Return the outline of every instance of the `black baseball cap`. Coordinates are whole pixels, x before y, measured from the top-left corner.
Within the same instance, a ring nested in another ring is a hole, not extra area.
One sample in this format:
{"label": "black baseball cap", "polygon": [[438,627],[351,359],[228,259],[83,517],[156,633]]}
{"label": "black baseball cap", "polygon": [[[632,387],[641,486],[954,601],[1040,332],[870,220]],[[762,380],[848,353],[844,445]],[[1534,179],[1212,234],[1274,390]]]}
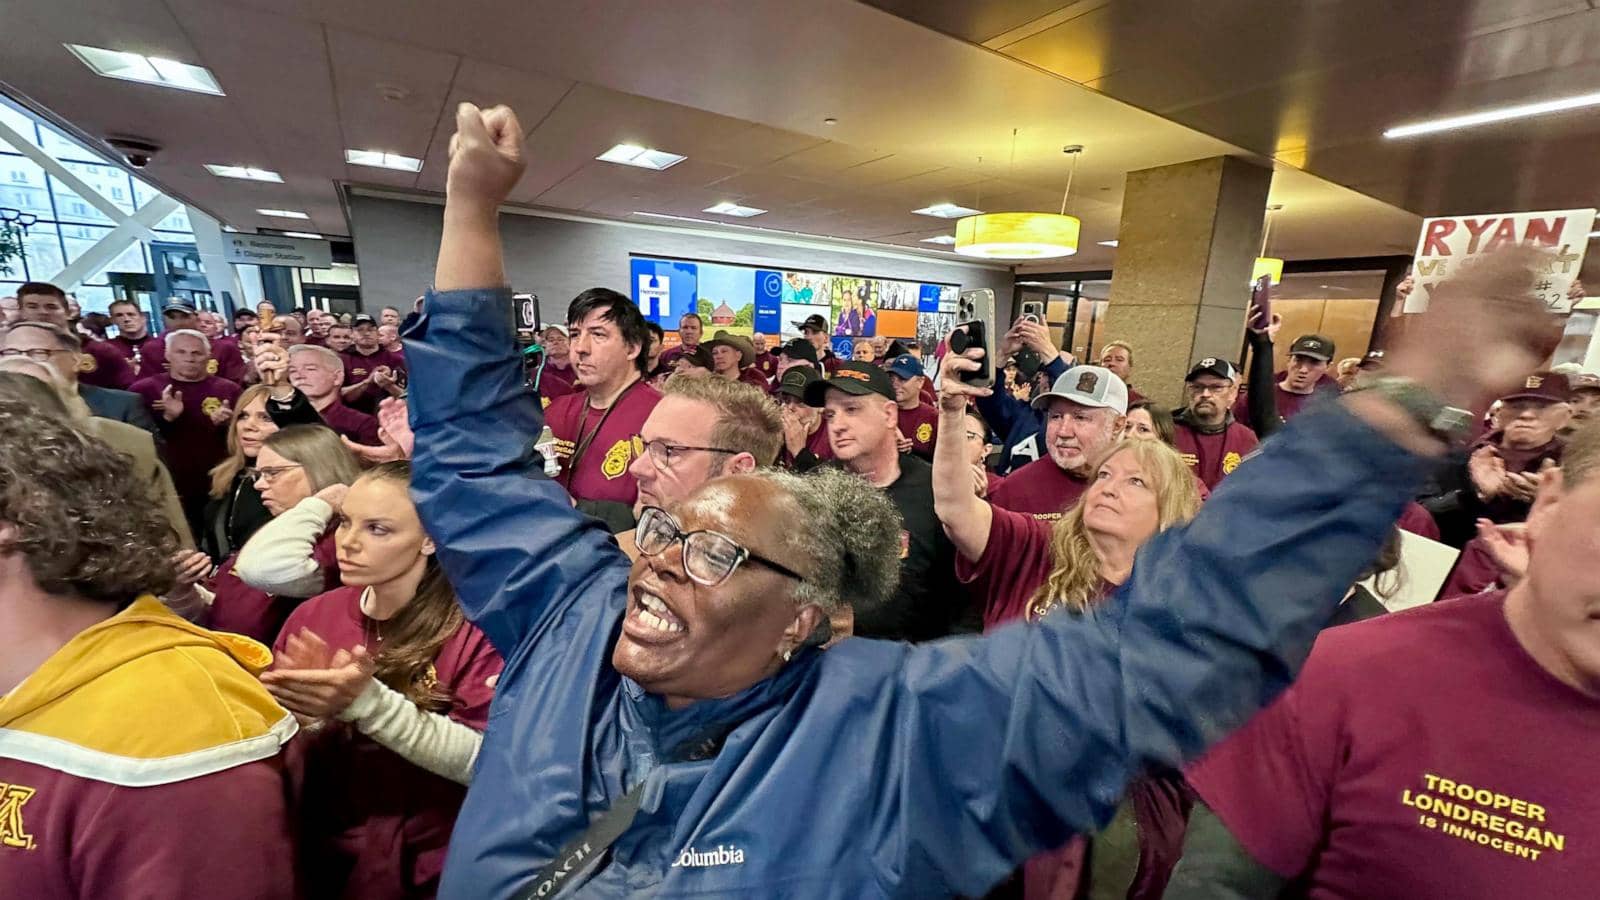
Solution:
{"label": "black baseball cap", "polygon": [[1208,374],[1230,381],[1238,381],[1239,373],[1231,363],[1224,359],[1208,357],[1202,359],[1190,370],[1185,379],[1186,383],[1191,382],[1201,375]]}
{"label": "black baseball cap", "polygon": [[796,326],[802,331],[812,330],[811,331],[827,332],[829,328],[827,320],[821,314],[812,314],[802,321],[790,323]]}
{"label": "black baseball cap", "polygon": [[189,301],[177,298],[169,298],[162,307],[163,314],[172,313],[193,315],[197,312],[196,307]]}
{"label": "black baseball cap", "polygon": [[1335,354],[1335,343],[1322,335],[1309,334],[1298,337],[1290,347],[1290,356],[1304,356],[1324,362],[1330,362]]}
{"label": "black baseball cap", "polygon": [[373,316],[363,313],[355,315],[352,321],[352,327],[358,327],[364,324],[377,325],[377,321]]}
{"label": "black baseball cap", "polygon": [[826,377],[817,379],[806,387],[804,399],[807,404],[814,407],[824,406],[827,389],[836,389],[852,395],[860,396],[877,394],[890,401],[896,400],[892,384],[886,371],[871,362],[851,361],[842,364],[837,370]]}
{"label": "black baseball cap", "polygon": [[808,341],[802,338],[795,338],[785,343],[778,351],[777,355],[784,356],[792,360],[807,362],[816,369],[820,364],[815,347]]}
{"label": "black baseball cap", "polygon": [[778,391],[801,400],[805,399],[807,386],[820,379],[820,375],[813,369],[805,367],[794,367],[785,371],[779,381]]}

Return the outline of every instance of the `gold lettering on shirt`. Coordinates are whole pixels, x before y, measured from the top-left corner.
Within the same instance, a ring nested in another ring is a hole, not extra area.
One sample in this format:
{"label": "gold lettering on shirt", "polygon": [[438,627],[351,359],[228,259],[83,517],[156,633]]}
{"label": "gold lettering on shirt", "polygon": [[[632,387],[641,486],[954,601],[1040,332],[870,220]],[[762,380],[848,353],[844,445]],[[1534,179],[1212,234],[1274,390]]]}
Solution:
{"label": "gold lettering on shirt", "polygon": [[26,831],[22,815],[24,806],[35,794],[35,789],[18,784],[0,783],[0,847],[28,850],[34,849],[34,837]]}
{"label": "gold lettering on shirt", "polygon": [[1181,460],[1188,466],[1195,469],[1198,465],[1198,459],[1195,454],[1181,453],[1180,456]]}
{"label": "gold lettering on shirt", "polygon": [[1546,807],[1488,788],[1424,772],[1421,785],[1401,790],[1400,802],[1404,806],[1417,811],[1419,825],[1452,837],[1518,858],[1536,862],[1547,852],[1564,852],[1567,835],[1549,827]]}

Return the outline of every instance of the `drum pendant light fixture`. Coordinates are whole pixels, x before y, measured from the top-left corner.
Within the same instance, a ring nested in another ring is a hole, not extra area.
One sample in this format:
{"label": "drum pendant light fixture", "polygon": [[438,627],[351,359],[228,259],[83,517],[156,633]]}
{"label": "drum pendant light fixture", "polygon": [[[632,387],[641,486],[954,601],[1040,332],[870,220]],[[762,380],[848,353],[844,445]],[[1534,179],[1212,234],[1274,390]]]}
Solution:
{"label": "drum pendant light fixture", "polygon": [[1032,212],[1006,212],[981,214],[962,218],[957,223],[954,249],[958,254],[985,259],[1015,259],[1030,260],[1070,256],[1077,252],[1081,226],[1079,218],[1065,214],[1066,205],[1082,146],[1074,145],[1063,149],[1073,160],[1059,214]]}
{"label": "drum pendant light fixture", "polygon": [[1270,285],[1276,286],[1281,282],[1284,265],[1284,259],[1271,257],[1267,255],[1273,217],[1274,213],[1282,209],[1282,204],[1269,206],[1267,211],[1263,234],[1261,254],[1255,261],[1250,283],[1255,283],[1264,275],[1270,276]]}

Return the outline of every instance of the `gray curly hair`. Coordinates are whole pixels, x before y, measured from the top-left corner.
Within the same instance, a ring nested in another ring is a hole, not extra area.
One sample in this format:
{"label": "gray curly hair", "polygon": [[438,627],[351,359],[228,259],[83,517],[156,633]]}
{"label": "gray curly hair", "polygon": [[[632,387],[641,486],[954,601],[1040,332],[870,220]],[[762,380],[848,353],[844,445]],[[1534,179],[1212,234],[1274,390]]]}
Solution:
{"label": "gray curly hair", "polygon": [[903,519],[889,497],[862,479],[837,469],[823,468],[804,476],[773,469],[758,470],[751,475],[772,483],[793,499],[799,513],[786,533],[794,554],[812,559],[811,574],[795,588],[795,599],[799,606],[814,604],[830,614],[845,604],[869,608],[886,602],[899,585],[899,540]]}

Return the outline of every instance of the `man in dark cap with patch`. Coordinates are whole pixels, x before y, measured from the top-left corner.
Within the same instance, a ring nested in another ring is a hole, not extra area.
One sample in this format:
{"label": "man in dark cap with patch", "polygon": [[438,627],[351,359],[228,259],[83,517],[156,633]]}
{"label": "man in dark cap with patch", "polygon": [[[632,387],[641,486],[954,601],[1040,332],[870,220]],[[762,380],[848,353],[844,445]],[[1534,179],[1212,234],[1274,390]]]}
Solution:
{"label": "man in dark cap with patch", "polygon": [[[808,466],[834,458],[821,412],[805,402],[806,388],[821,377],[810,364],[794,364],[776,379],[773,393],[783,413],[784,446],[779,451],[778,466],[795,469],[798,457],[806,457]],[[809,343],[796,341],[809,350]]]}
{"label": "man in dark cap with patch", "polygon": [[[954,549],[934,511],[931,462],[898,450],[898,404],[889,373],[871,362],[843,362],[835,372],[804,387],[805,399],[810,406],[823,409],[826,429],[836,464],[883,490],[902,515],[900,583],[892,599],[880,605],[856,607],[855,634],[866,637],[913,641],[931,640],[963,630],[976,630],[977,620],[967,596],[954,579]],[[819,464],[814,456],[801,452],[796,467],[803,470]]]}
{"label": "man in dark cap with patch", "polygon": [[1257,447],[1259,442],[1254,431],[1236,421],[1230,410],[1238,398],[1239,374],[1236,368],[1226,360],[1207,356],[1196,363],[1185,378],[1186,406],[1174,413],[1176,447],[1183,459],[1195,472],[1208,489],[1214,490],[1223,478],[1235,470],[1247,455]]}
{"label": "man in dark cap with patch", "polygon": [[829,339],[831,332],[827,319],[819,314],[813,314],[802,321],[791,323],[799,327],[803,338],[813,345],[818,361],[819,371],[824,371],[830,374],[838,370],[843,361],[834,354],[829,345]]}
{"label": "man in dark cap with patch", "polygon": [[[1335,353],[1335,342],[1319,334],[1306,334],[1293,341],[1285,370],[1273,374],[1275,412],[1280,425],[1299,413],[1317,392],[1324,391],[1335,396],[1339,393],[1338,382],[1327,374]],[[1276,429],[1261,429],[1254,420],[1249,396],[1240,396],[1233,406],[1232,411],[1237,421],[1262,435]],[[1268,341],[1263,350],[1253,349],[1264,360],[1271,360],[1271,345]],[[1251,391],[1258,389],[1255,379],[1259,377],[1252,369]]]}

